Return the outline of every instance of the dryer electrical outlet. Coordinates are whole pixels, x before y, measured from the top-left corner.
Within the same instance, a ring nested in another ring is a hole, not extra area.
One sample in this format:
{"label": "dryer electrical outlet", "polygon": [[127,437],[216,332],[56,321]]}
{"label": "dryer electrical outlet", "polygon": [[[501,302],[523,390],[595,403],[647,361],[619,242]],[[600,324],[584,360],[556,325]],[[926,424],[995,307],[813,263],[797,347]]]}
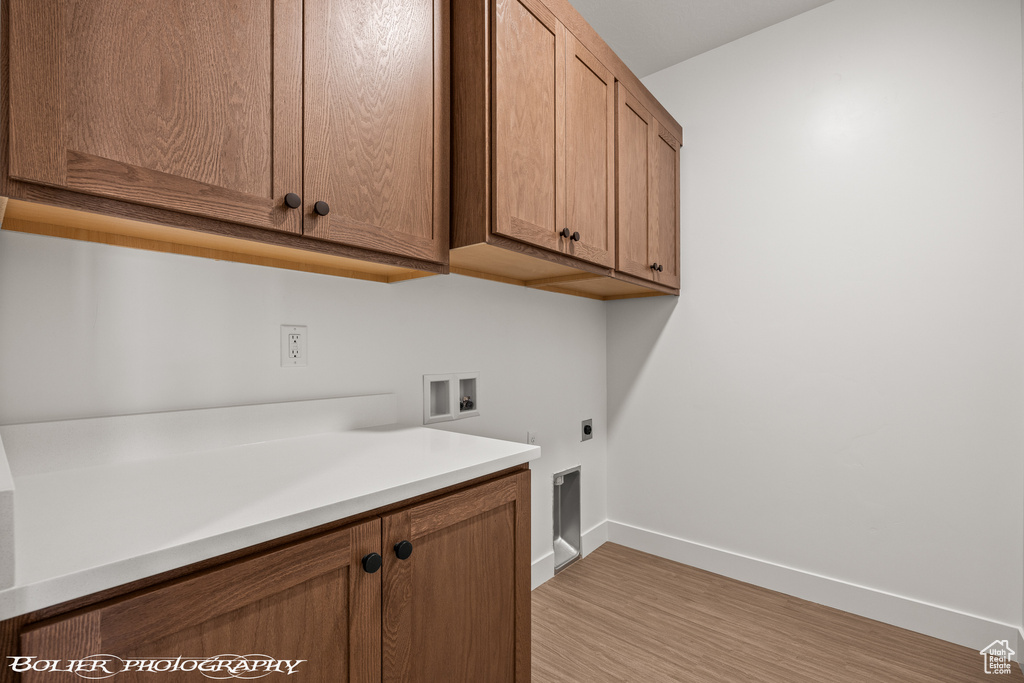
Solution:
{"label": "dryer electrical outlet", "polygon": [[307,339],[308,335],[307,326],[291,325],[281,325],[281,367],[302,367],[307,365]]}

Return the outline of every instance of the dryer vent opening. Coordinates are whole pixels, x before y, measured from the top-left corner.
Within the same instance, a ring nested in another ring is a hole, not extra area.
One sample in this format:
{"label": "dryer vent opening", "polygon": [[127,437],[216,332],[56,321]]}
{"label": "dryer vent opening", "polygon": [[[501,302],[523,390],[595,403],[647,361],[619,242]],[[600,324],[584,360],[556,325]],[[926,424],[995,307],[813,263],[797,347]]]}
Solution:
{"label": "dryer vent opening", "polygon": [[554,475],[553,482],[553,514],[554,524],[553,547],[556,574],[581,557],[580,471],[581,467],[576,467]]}

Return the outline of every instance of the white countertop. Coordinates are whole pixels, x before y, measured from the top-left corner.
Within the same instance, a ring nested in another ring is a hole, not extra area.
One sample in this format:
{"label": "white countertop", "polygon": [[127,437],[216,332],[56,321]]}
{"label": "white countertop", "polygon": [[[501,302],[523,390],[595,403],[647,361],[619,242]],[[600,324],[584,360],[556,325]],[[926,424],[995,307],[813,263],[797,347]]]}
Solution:
{"label": "white countertop", "polygon": [[94,462],[80,468],[21,468],[30,472],[20,476],[14,466],[14,585],[0,592],[1,620],[423,494],[536,459],[541,451],[535,446],[424,428],[391,426],[297,436],[160,457]]}

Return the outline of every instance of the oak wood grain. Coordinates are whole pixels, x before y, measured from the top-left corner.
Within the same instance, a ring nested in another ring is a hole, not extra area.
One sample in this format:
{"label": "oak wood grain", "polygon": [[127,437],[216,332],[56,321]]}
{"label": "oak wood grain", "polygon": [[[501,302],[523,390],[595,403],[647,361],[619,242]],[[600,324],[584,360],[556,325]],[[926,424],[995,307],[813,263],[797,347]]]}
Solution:
{"label": "oak wood grain", "polygon": [[[529,581],[529,472],[522,472],[386,516],[383,520],[384,571],[383,644],[383,681],[529,681]],[[397,542],[409,540],[413,545],[412,556],[400,561],[391,549]]]}
{"label": "oak wood grain", "polygon": [[563,240],[562,246],[566,253],[587,261],[610,267],[615,265],[615,84],[613,74],[570,33],[567,38],[565,123],[566,127],[566,224],[569,230],[580,234],[580,241]]}
{"label": "oak wood grain", "polygon": [[651,242],[654,253],[653,259],[664,269],[653,273],[656,282],[673,287],[680,287],[680,256],[679,252],[680,214],[679,143],[665,126],[658,123],[658,135],[654,142],[653,162],[655,167],[653,175],[654,181],[653,201],[654,213]]}
{"label": "oak wood grain", "polygon": [[517,490],[514,515],[515,533],[514,555],[515,589],[514,603],[515,615],[515,683],[530,683],[532,679],[532,647],[531,544],[531,481],[530,474],[528,470],[512,476],[516,483]]}
{"label": "oak wood grain", "polygon": [[11,0],[11,36],[19,36],[10,49],[10,175],[15,178],[268,229],[299,232],[301,215],[283,206],[283,193],[301,191],[301,149],[296,145],[301,133],[301,60],[296,58],[301,26],[300,0],[276,0],[266,3],[194,3],[187,0]]}
{"label": "oak wood grain", "polygon": [[[436,262],[446,262],[448,246],[448,156],[448,4],[446,0],[352,0],[340,3],[327,0],[305,1],[305,222],[304,231],[314,237]],[[330,214],[317,217],[311,209],[317,200],[329,203]]]}
{"label": "oak wood grain", "polygon": [[[826,681],[833,683],[962,683],[987,681],[980,655],[974,650],[714,574],[608,542],[533,592],[533,681],[668,681],[690,683],[819,683]],[[1018,666],[1006,680],[1023,681]]]}
{"label": "oak wood grain", "polygon": [[493,174],[494,220],[492,229],[495,233],[553,251],[558,251],[565,220],[564,145],[564,124],[565,30],[540,0],[495,0],[493,62]]}
{"label": "oak wood grain", "polygon": [[657,124],[648,111],[620,82],[617,86],[617,112],[616,131],[617,158],[616,181],[617,230],[617,270],[647,280],[653,280],[650,239],[652,216],[653,143]]}
{"label": "oak wood grain", "polygon": [[604,64],[612,71],[616,79],[621,82],[642,102],[647,109],[658,117],[673,133],[678,140],[682,141],[683,137],[682,128],[667,109],[655,98],[639,79],[586,21],[572,5],[570,0],[544,0],[548,9],[566,28],[571,33]]}
{"label": "oak wood grain", "polygon": [[8,115],[8,173],[13,177],[31,179],[48,184],[63,185],[67,181],[62,139],[58,133],[62,128],[65,115],[62,108],[61,84],[60,6],[54,2],[39,3],[32,0],[9,0],[4,44],[7,48],[8,105],[4,108]]}
{"label": "oak wood grain", "polygon": [[[654,293],[678,294],[678,282],[668,274],[657,280],[648,255],[652,208],[653,111],[662,116],[669,135],[681,140],[682,129],[565,0],[451,0],[454,31],[452,48],[453,92],[452,177],[453,217],[450,262],[454,272],[515,284],[569,273],[525,276],[486,249],[477,249],[481,243],[580,271],[599,273],[595,266],[612,269],[618,265],[618,174],[616,170],[617,119],[616,81],[625,81],[635,94],[629,98],[644,115],[643,149],[636,148],[634,158],[644,169],[639,178],[628,176],[640,188],[642,198],[631,195],[633,213],[642,213],[643,233],[627,248],[640,255],[624,258],[629,277],[655,282]],[[604,292],[547,282],[535,288],[599,299],[652,295],[634,283],[604,285]],[[559,236],[562,226],[580,234],[579,242]]]}
{"label": "oak wood grain", "polygon": [[[207,657],[224,654],[262,654],[281,659],[307,659],[292,681],[372,681],[379,674],[377,653],[364,650],[380,645],[373,636],[380,623],[380,575],[362,572],[358,553],[380,552],[380,522],[373,520],[294,543],[32,626],[22,631],[20,653],[52,659],[75,659],[104,652],[124,659],[146,657]],[[23,677],[27,682],[50,681],[60,674],[31,673]],[[149,674],[125,671],[118,675],[126,681],[148,680]]]}
{"label": "oak wood grain", "polygon": [[382,578],[379,571],[371,574],[362,569],[362,558],[371,553],[381,553],[381,522],[378,517],[351,528],[351,556],[348,571],[349,584],[348,591],[351,601],[351,607],[348,614],[348,637],[349,683],[378,683],[381,679],[381,613],[382,605],[381,594]]}
{"label": "oak wood grain", "polygon": [[491,94],[490,3],[477,0],[451,0],[451,87],[452,91],[451,162],[451,233],[450,246],[454,249],[484,242],[491,228]]}

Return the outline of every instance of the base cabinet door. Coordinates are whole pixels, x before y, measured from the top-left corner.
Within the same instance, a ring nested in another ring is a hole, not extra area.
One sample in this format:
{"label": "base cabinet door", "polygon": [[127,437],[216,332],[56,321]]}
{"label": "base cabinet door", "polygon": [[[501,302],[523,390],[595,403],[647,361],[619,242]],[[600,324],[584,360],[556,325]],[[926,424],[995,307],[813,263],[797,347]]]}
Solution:
{"label": "base cabinet door", "polygon": [[[162,669],[165,680],[205,680],[209,678],[256,678],[269,659],[297,662],[287,681],[326,683],[367,683],[380,680],[380,572],[369,573],[363,570],[362,557],[380,551],[380,519],[370,521],[183,578],[173,583],[34,626],[21,633],[21,655],[65,662],[107,654],[106,670],[117,671],[116,680],[124,683],[157,680]],[[68,681],[68,672],[26,671],[20,679],[25,683]],[[204,661],[206,668],[222,666],[206,675],[196,669]],[[152,668],[132,663],[128,660],[150,660]],[[103,672],[96,670],[82,675],[92,679]],[[287,674],[288,666],[280,663],[275,670]],[[228,664],[218,665],[221,660],[234,663],[234,677]],[[236,659],[245,655],[245,665]]]}
{"label": "base cabinet door", "polygon": [[522,472],[396,512],[383,518],[384,572],[382,628],[383,680],[388,683],[407,682],[468,681],[521,683],[530,681],[529,472]]}

